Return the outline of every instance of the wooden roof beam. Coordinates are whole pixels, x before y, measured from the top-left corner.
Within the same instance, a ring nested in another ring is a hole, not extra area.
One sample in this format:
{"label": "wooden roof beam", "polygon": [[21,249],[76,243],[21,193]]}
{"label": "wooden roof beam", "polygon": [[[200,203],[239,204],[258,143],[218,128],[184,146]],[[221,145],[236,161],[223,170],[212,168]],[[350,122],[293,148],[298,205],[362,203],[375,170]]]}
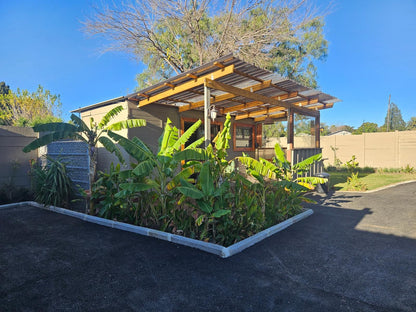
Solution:
{"label": "wooden roof beam", "polygon": [[[282,112],[280,113],[275,114],[271,114],[268,116],[263,116],[254,118],[255,123],[256,122],[259,122],[264,120],[268,117],[276,119],[283,118],[287,117],[287,112]],[[329,108],[333,107],[334,103],[330,103],[326,104],[322,104],[318,106],[316,106],[316,109],[320,110],[322,109]]]}
{"label": "wooden roof beam", "polygon": [[[282,111],[286,108],[278,107],[269,107],[263,109],[250,112],[244,114],[240,114],[235,117],[236,120],[239,120],[249,118],[253,118],[261,115],[273,113],[281,111]],[[313,104],[318,103],[318,99],[312,99],[308,101],[301,101],[296,103],[292,103],[292,105]]]}
{"label": "wooden roof beam", "polygon": [[[262,83],[247,87],[241,90],[246,90],[250,92],[259,91],[259,90],[267,88],[271,86],[271,80],[270,80],[262,82]],[[192,104],[188,105],[181,106],[179,109],[179,112],[183,112],[189,110],[204,106],[204,101],[199,101]],[[225,94],[219,95],[215,97],[215,99],[210,103],[212,104],[227,100],[230,100],[236,96],[235,94],[227,93]]]}
{"label": "wooden roof beam", "polygon": [[[237,105],[230,107],[224,108],[224,114],[234,112],[236,111],[250,108],[255,107],[264,103],[260,101],[252,101],[254,102],[249,102],[241,105]],[[298,96],[298,92],[292,92],[283,95],[272,97],[273,98],[279,100],[285,100],[291,98],[297,97]]]}
{"label": "wooden roof beam", "polygon": [[215,89],[234,94],[238,96],[242,96],[251,99],[255,101],[259,101],[264,103],[268,103],[275,106],[279,106],[287,108],[292,108],[294,112],[304,115],[309,116],[315,117],[319,115],[319,112],[317,111],[301,107],[281,101],[259,94],[225,84],[214,80],[206,79],[205,83],[207,87]]}
{"label": "wooden roof beam", "polygon": [[255,123],[256,122],[259,122],[264,120],[268,117],[275,119],[282,118],[287,118],[287,112],[281,112],[281,113],[269,115],[270,116],[265,116],[254,118]]}
{"label": "wooden roof beam", "polygon": [[149,97],[149,98],[139,101],[139,107],[142,107],[166,98],[170,97],[174,95],[182,92],[187,91],[192,88],[203,85],[205,83],[206,79],[210,79],[214,80],[231,74],[234,72],[234,65],[232,64],[216,71],[199,77],[191,81],[185,82],[186,83],[176,85],[174,89],[170,89]]}

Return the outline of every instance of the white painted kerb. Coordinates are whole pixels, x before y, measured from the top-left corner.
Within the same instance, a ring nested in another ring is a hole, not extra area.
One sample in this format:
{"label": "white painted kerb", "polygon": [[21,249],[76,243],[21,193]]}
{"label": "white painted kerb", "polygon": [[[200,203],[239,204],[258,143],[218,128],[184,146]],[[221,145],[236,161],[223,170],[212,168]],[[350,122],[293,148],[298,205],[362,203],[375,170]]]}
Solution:
{"label": "white painted kerb", "polygon": [[146,236],[152,237],[182,245],[199,249],[209,253],[215,254],[223,258],[226,258],[236,254],[268,237],[313,214],[313,209],[305,209],[305,211],[295,216],[245,239],[228,247],[185,237],[165,232],[143,227],[97,217],[88,215],[59,207],[51,206],[46,207],[36,202],[22,202],[17,204],[0,205],[0,209],[27,205],[48,210],[83,220],[89,222],[117,229],[131,232]]}

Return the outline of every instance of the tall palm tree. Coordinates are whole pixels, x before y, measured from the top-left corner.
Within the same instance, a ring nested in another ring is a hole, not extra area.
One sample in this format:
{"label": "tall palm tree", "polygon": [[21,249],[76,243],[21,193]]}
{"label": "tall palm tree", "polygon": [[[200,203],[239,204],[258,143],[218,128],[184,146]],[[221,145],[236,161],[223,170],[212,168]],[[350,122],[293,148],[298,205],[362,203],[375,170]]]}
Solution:
{"label": "tall palm tree", "polygon": [[45,135],[33,141],[22,149],[26,153],[53,142],[65,139],[74,139],[86,142],[88,145],[88,150],[90,159],[89,182],[90,186],[89,191],[90,191],[96,175],[97,159],[97,149],[96,147],[99,141],[109,152],[116,154],[120,162],[124,162],[121,152],[115,143],[108,137],[103,134],[110,134],[114,131],[118,131],[124,129],[145,126],[147,121],[140,119],[132,119],[109,124],[111,120],[119,114],[124,109],[121,105],[112,109],[103,117],[99,123],[95,122],[93,118],[90,119],[90,126],[88,127],[83,120],[73,114],[70,116],[72,123],[58,122],[37,125],[32,129],[36,132],[50,132]]}

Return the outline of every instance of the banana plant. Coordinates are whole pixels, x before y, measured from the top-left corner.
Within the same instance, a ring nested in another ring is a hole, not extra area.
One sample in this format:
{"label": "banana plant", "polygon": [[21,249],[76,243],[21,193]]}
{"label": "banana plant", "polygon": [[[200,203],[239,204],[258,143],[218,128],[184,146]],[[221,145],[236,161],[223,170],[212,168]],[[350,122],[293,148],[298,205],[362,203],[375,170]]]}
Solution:
{"label": "banana plant", "polygon": [[313,164],[321,160],[323,155],[320,153],[314,155],[294,165],[293,165],[286,159],[285,154],[277,142],[274,149],[275,151],[275,155],[273,159],[274,164],[281,168],[281,173],[284,179],[288,181],[292,181],[304,186],[309,189],[313,189],[317,184],[322,184],[327,182],[327,179],[323,178],[315,177],[299,177],[308,172]]}
{"label": "banana plant", "polygon": [[[137,162],[132,172],[136,177],[140,178],[142,182],[132,183],[124,183],[120,185],[121,189],[125,190],[131,193],[137,192],[152,191],[156,192],[160,205],[162,218],[165,218],[167,214],[169,201],[172,197],[172,191],[175,186],[179,184],[181,179],[188,179],[190,175],[195,172],[195,166],[188,166],[180,170],[179,168],[180,162],[190,155],[188,151],[203,143],[204,138],[201,138],[190,145],[180,152],[181,148],[189,139],[202,123],[200,120],[193,125],[181,136],[179,136],[179,131],[168,118],[167,122],[163,133],[159,140],[159,147],[157,153],[153,153],[147,145],[143,141],[136,137],[130,140],[123,137],[113,132],[108,134],[123,147],[127,153],[133,157]],[[201,154],[196,152],[193,157],[201,158]]]}
{"label": "banana plant", "polygon": [[227,199],[231,197],[230,190],[230,186],[229,181],[225,181],[219,185],[215,185],[214,181],[215,179],[213,172],[211,170],[210,161],[207,161],[202,164],[199,176],[195,185],[181,178],[181,186],[177,187],[177,189],[183,196],[180,201],[190,198],[194,199],[196,202],[196,207],[199,211],[199,215],[195,222],[197,226],[201,226],[204,222],[205,226],[202,236],[201,236],[202,240],[208,233],[209,229],[209,225],[211,225],[212,236],[215,242],[215,221],[223,216],[231,213],[231,210],[222,208],[229,206],[227,204]]}
{"label": "banana plant", "polygon": [[53,123],[40,124],[33,127],[34,132],[50,132],[33,141],[22,149],[26,153],[53,142],[65,139],[73,139],[83,141],[88,144],[88,148],[90,161],[89,179],[90,191],[95,180],[97,163],[97,145],[99,141],[108,151],[115,154],[118,158],[120,162],[124,162],[121,152],[114,142],[109,138],[105,134],[111,137],[112,132],[124,129],[145,126],[147,121],[140,119],[132,119],[109,124],[111,120],[115,118],[123,109],[121,105],[112,109],[104,115],[100,122],[97,123],[94,118],[90,118],[90,126],[88,127],[84,121],[74,114],[70,116],[72,123],[59,122]]}

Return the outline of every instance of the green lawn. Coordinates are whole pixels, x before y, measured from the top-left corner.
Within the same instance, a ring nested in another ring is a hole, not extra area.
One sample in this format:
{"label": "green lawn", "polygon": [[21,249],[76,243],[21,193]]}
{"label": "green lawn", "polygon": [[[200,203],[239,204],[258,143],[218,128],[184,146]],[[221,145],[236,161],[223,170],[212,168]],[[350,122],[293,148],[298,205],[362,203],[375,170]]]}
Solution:
{"label": "green lawn", "polygon": [[[358,176],[361,181],[367,185],[367,190],[372,190],[381,187],[405,181],[416,180],[416,173],[365,173],[359,172]],[[330,175],[330,185],[336,190],[340,190],[345,191],[347,178],[350,174],[348,172],[328,171]]]}

